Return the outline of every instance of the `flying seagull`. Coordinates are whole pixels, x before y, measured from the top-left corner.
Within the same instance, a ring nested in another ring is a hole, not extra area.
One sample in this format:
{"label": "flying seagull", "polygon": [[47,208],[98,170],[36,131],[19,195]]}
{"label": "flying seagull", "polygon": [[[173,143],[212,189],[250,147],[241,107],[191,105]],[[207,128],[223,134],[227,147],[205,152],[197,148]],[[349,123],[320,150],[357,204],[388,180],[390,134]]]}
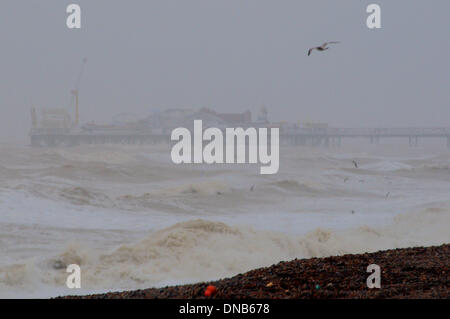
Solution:
{"label": "flying seagull", "polygon": [[328,45],[331,44],[337,44],[341,42],[337,41],[329,41],[331,42],[326,42],[320,46],[311,48],[308,51],[308,56],[310,56],[313,50],[324,51],[329,49]]}

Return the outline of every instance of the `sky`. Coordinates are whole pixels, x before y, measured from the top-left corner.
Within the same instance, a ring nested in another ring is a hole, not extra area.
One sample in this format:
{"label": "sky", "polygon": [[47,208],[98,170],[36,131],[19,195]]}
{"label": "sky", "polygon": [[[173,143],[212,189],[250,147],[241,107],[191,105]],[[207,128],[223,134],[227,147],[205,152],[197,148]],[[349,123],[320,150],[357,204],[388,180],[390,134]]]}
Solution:
{"label": "sky", "polygon": [[[84,57],[89,59],[79,86],[81,122],[94,121],[108,123],[117,113],[130,112],[145,117],[157,109],[210,107],[220,112],[257,112],[261,105],[266,105],[272,121],[309,122],[325,122],[334,127],[450,127],[450,0],[424,0],[371,1],[351,0],[142,0],[1,0],[0,8],[0,141],[26,140],[31,125],[30,107],[66,107],[73,113],[70,96]],[[66,25],[66,7],[73,2],[81,6],[81,30],[69,30]],[[381,6],[381,29],[368,29],[366,7],[374,2]],[[307,50],[326,41],[342,41],[324,53],[315,52],[308,58]]]}

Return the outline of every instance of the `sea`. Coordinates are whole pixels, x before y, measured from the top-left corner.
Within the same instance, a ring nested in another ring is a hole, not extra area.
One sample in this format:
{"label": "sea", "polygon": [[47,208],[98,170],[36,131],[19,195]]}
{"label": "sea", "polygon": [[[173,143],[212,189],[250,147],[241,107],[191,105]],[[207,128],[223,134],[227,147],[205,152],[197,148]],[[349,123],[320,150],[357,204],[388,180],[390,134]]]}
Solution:
{"label": "sea", "polygon": [[[276,175],[260,175],[260,164],[173,164],[170,155],[170,145],[137,146],[133,145],[88,145],[60,148],[33,148],[25,144],[0,144],[0,298],[45,298],[66,295],[78,295],[174,285],[216,280],[287,260],[369,252],[396,248],[437,245],[450,242],[450,150],[438,143],[424,143],[414,148],[403,141],[377,144],[350,141],[338,147],[281,146],[280,151],[280,169]],[[66,284],[69,275],[66,266],[77,263],[81,270],[81,289],[69,289]]]}

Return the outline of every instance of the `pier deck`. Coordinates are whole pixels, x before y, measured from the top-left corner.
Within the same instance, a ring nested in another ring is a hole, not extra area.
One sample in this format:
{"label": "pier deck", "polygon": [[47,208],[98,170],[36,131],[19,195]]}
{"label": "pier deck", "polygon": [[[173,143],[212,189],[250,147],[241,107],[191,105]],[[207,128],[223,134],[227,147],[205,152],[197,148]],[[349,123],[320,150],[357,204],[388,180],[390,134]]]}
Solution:
{"label": "pier deck", "polygon": [[[447,148],[450,148],[450,127],[446,128],[319,128],[310,128],[280,129],[280,143],[283,145],[306,145],[319,146],[340,145],[344,139],[366,139],[371,143],[379,143],[381,139],[404,138],[408,141],[410,146],[418,146],[419,139],[434,138],[440,138],[446,141]],[[31,146],[71,146],[83,144],[143,144],[170,143],[170,129],[166,132],[140,131],[106,131],[97,132],[62,130],[47,130],[33,129],[30,133]]]}

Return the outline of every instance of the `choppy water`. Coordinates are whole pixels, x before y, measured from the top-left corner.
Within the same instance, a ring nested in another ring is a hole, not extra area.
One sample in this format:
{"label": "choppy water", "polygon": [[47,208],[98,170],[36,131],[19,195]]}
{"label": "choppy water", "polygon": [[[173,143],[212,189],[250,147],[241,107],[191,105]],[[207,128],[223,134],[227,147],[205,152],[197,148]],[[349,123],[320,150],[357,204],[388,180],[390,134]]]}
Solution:
{"label": "choppy water", "polygon": [[[80,264],[82,271],[82,288],[77,294],[114,290],[133,289],[217,279],[288,259],[354,253],[409,246],[442,244],[450,242],[450,152],[443,148],[412,148],[394,145],[362,146],[322,149],[296,147],[280,149],[280,172],[275,175],[259,175],[259,165],[174,165],[170,160],[170,149],[165,146],[142,147],[122,146],[83,146],[74,148],[40,149],[2,144],[0,148],[0,297],[44,297],[75,293],[65,287],[66,271],[54,265]],[[354,168],[353,159],[360,165]]]}

